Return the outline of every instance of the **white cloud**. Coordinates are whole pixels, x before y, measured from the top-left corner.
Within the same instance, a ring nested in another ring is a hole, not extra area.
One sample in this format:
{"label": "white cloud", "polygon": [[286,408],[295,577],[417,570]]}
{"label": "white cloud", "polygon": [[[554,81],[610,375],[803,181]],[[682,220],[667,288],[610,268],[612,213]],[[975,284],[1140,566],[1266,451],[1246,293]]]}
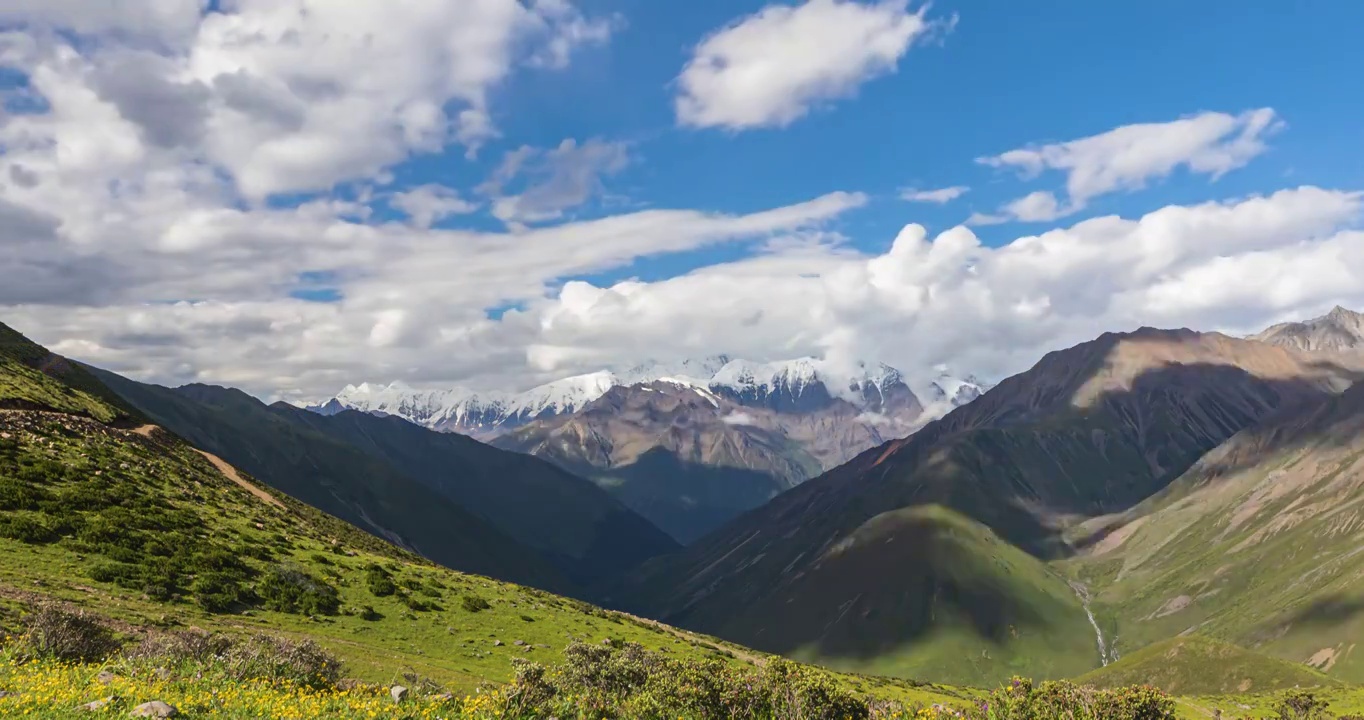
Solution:
{"label": "white cloud", "polygon": [[1007,216],[1025,222],[1042,222],[1051,221],[1075,213],[1077,208],[1062,206],[1054,194],[1048,191],[1036,191],[1023,197],[1007,203],[1003,208]]}
{"label": "white cloud", "polygon": [[[237,0],[202,16],[198,0],[122,0],[91,9],[88,3],[44,0],[0,8],[0,20],[100,34],[97,41],[73,45],[51,32],[25,35],[26,48],[7,61],[34,77],[49,76],[44,95],[58,82],[91,90],[152,144],[219,167],[247,199],[259,201],[273,194],[326,190],[345,181],[374,177],[414,154],[440,151],[455,142],[473,150],[498,132],[491,118],[490,94],[521,65],[563,68],[576,47],[606,41],[613,24],[586,17],[566,0],[449,2],[422,0],[399,3],[317,3],[306,0]],[[136,40],[147,32],[163,41],[157,45]]]}
{"label": "white cloud", "polygon": [[[581,144],[572,139],[566,139],[556,148],[547,151],[524,146],[507,153],[494,175],[479,190],[493,198],[492,211],[494,216],[515,227],[561,218],[567,210],[582,205],[603,190],[602,177],[620,173],[630,162],[628,147],[623,143],[614,143],[593,139]],[[522,192],[516,194],[504,194],[505,186],[524,179]]]}
{"label": "white cloud", "polygon": [[740,411],[736,411],[721,418],[722,423],[730,425],[741,426],[754,425],[757,419],[752,415],[748,413]]}
{"label": "white cloud", "polygon": [[687,126],[738,129],[788,125],[817,105],[851,96],[865,81],[893,71],[913,42],[931,30],[923,11],[910,12],[907,0],[881,0],[872,4],[850,0],[809,0],[797,6],[773,4],[706,37],[698,44],[678,79],[679,93],[674,104],[679,123]]}
{"label": "white cloud", "polygon": [[982,245],[971,231],[958,227],[930,239],[920,225],[906,226],[887,253],[867,257],[837,244],[809,246],[700,270],[656,283],[626,282],[605,288],[577,282],[552,300],[530,306],[526,316],[538,319],[534,356],[587,367],[607,364],[642,347],[661,357],[719,351],[760,359],[805,355],[879,358],[911,371],[946,363],[991,377],[1022,370],[1046,352],[1114,331],[1145,325],[1249,332],[1287,316],[1305,317],[1338,303],[1364,308],[1364,234],[1355,229],[1364,200],[1359,194],[1306,187],[1237,201],[1166,207],[1134,220],[1104,216],[993,248]]}
{"label": "white cloud", "polygon": [[99,2],[84,0],[6,0],[0,7],[0,24],[23,23],[52,28],[67,29],[80,34],[94,35],[112,33],[137,41],[152,41],[173,46],[182,44],[193,34],[207,5],[207,0],[106,0]]}
{"label": "white cloud", "polygon": [[389,202],[391,206],[407,214],[416,227],[425,229],[430,227],[433,223],[450,216],[474,212],[478,205],[462,198],[457,192],[449,188],[434,184],[427,184],[405,191],[393,193]]}
{"label": "white cloud", "polygon": [[924,202],[938,204],[945,204],[960,197],[970,190],[965,186],[952,186],[933,190],[904,189],[900,194],[901,199],[912,202]]}
{"label": "white cloud", "polygon": [[[43,15],[43,22],[102,35],[92,43],[45,31],[0,33],[0,63],[23,71],[45,110],[0,117],[0,319],[75,357],[157,382],[207,381],[237,385],[264,396],[315,398],[360,380],[517,387],[610,364],[728,352],[759,360],[808,355],[881,358],[911,370],[943,363],[989,375],[1018,370],[1046,350],[1140,324],[1246,330],[1341,303],[1364,308],[1364,234],[1356,231],[1361,195],[1306,187],[1257,198],[1157,210],[1138,219],[1103,217],[986,248],[964,227],[929,238],[921,226],[908,225],[884,254],[862,254],[821,225],[868,202],[862,194],[840,193],[750,214],[651,210],[505,233],[428,228],[467,201],[446,188],[390,186],[384,168],[414,152],[493,134],[488,93],[521,63],[556,65],[555,37],[590,42],[589,21],[560,0],[401,4],[383,10],[335,2],[305,15],[297,1],[241,0],[184,30],[177,19],[136,38],[112,15]],[[602,190],[602,178],[623,166],[625,148],[593,141],[513,152],[487,192],[511,224],[563,216]],[[758,256],[655,282],[627,281],[603,287],[572,278],[628,267],[635,259],[731,242],[767,241]],[[1273,116],[1259,125],[1252,117],[1187,163],[1195,172],[1220,173],[1252,157]],[[1056,215],[1097,187],[1127,188],[1150,171],[1120,169],[1083,182],[1064,199],[1041,195],[1009,212],[1036,218]],[[387,187],[285,207],[241,197],[371,179]],[[412,224],[364,222],[373,191],[410,215]],[[355,32],[378,26],[395,34],[359,54]],[[311,302],[290,295],[320,288],[335,291],[337,302]],[[1056,169],[1142,165],[1056,161]],[[1041,160],[1009,165],[1047,170],[1052,156],[1039,150]],[[885,2],[858,12],[905,7]],[[487,308],[513,307],[495,320]]]}
{"label": "white cloud", "polygon": [[1012,150],[997,156],[979,158],[977,162],[997,168],[1015,168],[1026,178],[1032,178],[1049,169],[1066,172],[1068,201],[1061,205],[1051,193],[1034,193],[1005,206],[1006,215],[1021,220],[1050,220],[1079,211],[1094,197],[1116,191],[1141,189],[1152,179],[1165,177],[1181,166],[1194,173],[1210,175],[1213,179],[1241,167],[1266,150],[1265,138],[1282,127],[1273,109],[1263,108],[1234,115],[1208,111],[1169,122],[1125,125],[1100,134],[1071,141]]}

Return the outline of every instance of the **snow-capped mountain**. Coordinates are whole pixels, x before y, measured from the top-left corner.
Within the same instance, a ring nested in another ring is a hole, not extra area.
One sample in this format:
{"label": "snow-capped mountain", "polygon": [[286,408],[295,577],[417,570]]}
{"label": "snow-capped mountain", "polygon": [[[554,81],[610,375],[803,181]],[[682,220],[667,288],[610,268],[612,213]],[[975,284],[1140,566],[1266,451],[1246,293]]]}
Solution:
{"label": "snow-capped mountain", "polygon": [[993,387],[993,384],[987,383],[972,375],[961,378],[951,375],[945,368],[939,367],[937,376],[920,392],[927,404],[946,403],[953,408],[969,403]]}
{"label": "snow-capped mountain", "polygon": [[[898,370],[881,363],[858,362],[844,368],[813,357],[764,363],[716,356],[668,363],[644,363],[618,372],[602,371],[557,380],[521,393],[477,392],[459,388],[431,391],[416,390],[401,383],[348,385],[336,397],[307,409],[329,415],[347,409],[397,416],[433,429],[490,438],[537,419],[573,413],[603,396],[610,388],[664,380],[703,389],[740,405],[793,413],[811,412],[843,399],[873,416],[893,418],[897,423],[912,423],[925,409]],[[944,375],[927,386],[931,403],[937,401],[947,409],[971,400],[985,387],[975,379],[956,380]]]}

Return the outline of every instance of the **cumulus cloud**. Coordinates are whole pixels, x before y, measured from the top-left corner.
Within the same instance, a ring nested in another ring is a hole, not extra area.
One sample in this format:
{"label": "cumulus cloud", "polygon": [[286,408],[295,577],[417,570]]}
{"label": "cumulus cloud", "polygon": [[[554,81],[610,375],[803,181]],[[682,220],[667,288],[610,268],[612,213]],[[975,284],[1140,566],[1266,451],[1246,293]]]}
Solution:
{"label": "cumulus cloud", "polygon": [[6,0],[0,7],[0,24],[22,23],[51,28],[69,30],[79,34],[98,35],[111,33],[131,40],[157,43],[172,46],[181,45],[192,36],[207,5],[207,0],[115,0],[92,3],[85,0]]}
{"label": "cumulus cloud", "polygon": [[873,4],[848,0],[809,0],[797,6],[773,4],[706,37],[696,47],[679,78],[675,109],[679,124],[695,127],[721,127],[735,130],[788,124],[807,114],[813,106],[852,96],[862,84],[877,76],[892,72],[915,40],[924,37],[932,27],[922,11],[910,12],[907,0],[882,0]]}
{"label": "cumulus cloud", "polygon": [[[626,167],[630,160],[627,144],[593,139],[580,144],[572,139],[565,139],[557,148],[545,150],[524,146],[507,153],[492,177],[479,188],[481,192],[492,197],[492,214],[513,227],[561,218],[566,211],[584,204],[603,190],[602,178],[618,173]],[[519,193],[505,194],[506,186],[519,182],[523,189]]]}
{"label": "cumulus cloud", "polygon": [[938,204],[945,204],[960,197],[970,190],[965,186],[952,186],[933,190],[904,189],[900,194],[901,199],[911,202],[922,202]]}
{"label": "cumulus cloud", "polygon": [[1117,191],[1142,189],[1152,179],[1166,177],[1179,167],[1215,178],[1243,166],[1266,150],[1265,138],[1284,126],[1272,108],[1262,108],[1235,115],[1208,111],[1169,122],[1132,124],[1077,140],[1012,150],[999,155],[979,158],[978,162],[992,167],[1016,169],[1024,178],[1033,178],[1048,170],[1065,172],[1068,200],[1063,204],[1050,192],[1036,192],[1005,205],[1002,217],[1028,221],[1050,221],[1082,210],[1093,197]]}
{"label": "cumulus cloud", "polygon": [[[105,102],[154,146],[180,148],[187,156],[220,167],[244,196],[257,202],[276,194],[326,190],[343,181],[372,177],[414,154],[440,151],[455,142],[474,150],[498,132],[491,118],[490,93],[520,65],[561,69],[579,46],[607,41],[613,24],[585,16],[566,0],[451,2],[427,0],[399,3],[314,3],[303,0],[239,0],[207,14],[200,0],[123,0],[92,10],[89,3],[21,0],[0,10],[0,20],[101,35],[98,42],[67,44],[61,35],[34,32],[18,68],[36,78],[53,75],[41,93],[51,102],[52,83],[78,84]],[[140,42],[138,38],[149,33],[162,43]]]}
{"label": "cumulus cloud", "polygon": [[395,192],[388,202],[391,206],[407,214],[415,227],[426,229],[430,227],[432,223],[453,215],[467,214],[475,211],[479,205],[462,198],[454,189],[435,184],[427,184],[405,191]]}
{"label": "cumulus cloud", "polygon": [[[913,371],[943,363],[993,377],[1025,368],[1046,351],[1090,339],[1106,331],[1147,325],[1250,332],[1283,317],[1304,317],[1337,303],[1364,307],[1364,234],[1354,229],[1361,209],[1361,194],[1306,187],[1236,201],[1161,208],[1136,219],[1101,217],[994,247],[983,246],[970,230],[958,226],[931,239],[921,225],[907,225],[884,255],[862,255],[836,243],[805,245],[655,283],[625,282],[604,288],[575,282],[554,299],[528,309],[540,321],[534,349],[545,356],[604,364],[630,347],[644,347],[657,354],[690,354],[710,348],[763,359],[804,355],[878,358]],[[734,322],[737,307],[759,319],[750,325]]]}

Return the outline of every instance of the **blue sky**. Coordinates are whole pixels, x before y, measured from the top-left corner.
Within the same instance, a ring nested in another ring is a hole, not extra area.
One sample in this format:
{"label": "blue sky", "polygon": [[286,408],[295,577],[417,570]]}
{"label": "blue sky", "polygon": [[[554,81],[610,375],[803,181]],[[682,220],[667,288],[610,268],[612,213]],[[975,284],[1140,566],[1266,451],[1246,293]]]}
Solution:
{"label": "blue sky", "polygon": [[[1157,323],[1238,332],[1364,300],[1364,260],[1358,247],[1364,96],[1356,79],[1364,54],[1355,37],[1364,6],[1341,2],[1247,8],[1223,3],[933,3],[930,7],[894,0],[743,1],[558,0],[321,5],[306,1],[133,0],[116,8],[28,2],[0,10],[0,91],[11,114],[0,116],[0,215],[9,225],[0,314],[60,350],[149,380],[235,383],[265,397],[316,398],[354,381],[520,388],[549,378],[658,357],[728,353],[760,360],[802,355],[885,359],[913,374],[941,363],[995,377],[1023,368],[1043,352],[1110,330]],[[948,202],[907,202],[902,192],[964,188]]]}
{"label": "blue sky", "polygon": [[[975,158],[1037,143],[1083,137],[1131,123],[1161,122],[1203,111],[1234,112],[1272,106],[1287,125],[1264,156],[1214,182],[1179,171],[1138,192],[1109,194],[1076,216],[1132,214],[1173,202],[1190,203],[1268,192],[1300,181],[1334,187],[1362,187],[1360,163],[1340,162],[1342,150],[1364,151],[1364,93],[1350,84],[1351,68],[1364,67],[1364,50],[1353,36],[1364,18],[1364,7],[1351,3],[1323,3],[1308,10],[1286,4],[1239,13],[1219,3],[958,3],[933,2],[929,17],[959,19],[951,31],[906,55],[895,73],[871,79],[851,99],[830,101],[788,127],[742,131],[677,128],[672,101],[677,73],[699,38],[769,3],[708,0],[684,3],[600,0],[581,4],[587,10],[626,19],[607,46],[586,49],[565,72],[521,74],[498,93],[496,116],[506,138],[489,145],[476,163],[465,162],[462,149],[415,159],[398,172],[413,181],[472,186],[494,168],[500,152],[522,145],[553,146],[565,138],[599,137],[630,142],[636,162],[606,183],[631,206],[704,208],[738,213],[772,207],[840,188],[857,188],[872,196],[867,207],[846,214],[837,225],[854,246],[872,252],[884,250],[907,219],[940,231],[1032,190],[1056,185],[1055,174],[1030,181],[972,162]],[[576,276],[595,282],[666,277],[743,255],[744,248],[724,246],[640,261],[611,271]],[[904,187],[934,188],[967,185],[972,190],[955,203],[908,206],[897,197]],[[1002,244],[1046,224],[1026,223],[977,230],[985,244]],[[497,228],[498,220],[484,216],[450,218],[445,225]],[[600,216],[620,209],[593,203],[577,209],[576,217]]]}

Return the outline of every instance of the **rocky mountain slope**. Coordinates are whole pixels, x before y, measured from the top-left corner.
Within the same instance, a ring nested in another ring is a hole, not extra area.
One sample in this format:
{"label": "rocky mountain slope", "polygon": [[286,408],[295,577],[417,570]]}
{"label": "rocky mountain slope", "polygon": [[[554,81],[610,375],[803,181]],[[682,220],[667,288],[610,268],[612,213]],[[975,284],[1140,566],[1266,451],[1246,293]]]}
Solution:
{"label": "rocky mountain slope", "polygon": [[[890,439],[910,434],[923,420],[924,407],[895,370],[882,366],[873,373],[862,367],[840,394],[829,389],[840,387],[815,360],[760,365],[733,360],[706,382],[681,377],[614,388],[576,413],[540,419],[492,440],[496,446],[537,455],[575,473],[592,479],[686,544],[743,512],[804,481]],[[974,400],[977,385],[942,378],[930,387],[935,403],[949,406]]]}
{"label": "rocky mountain slope", "polygon": [[1263,342],[1310,352],[1341,352],[1364,351],[1364,315],[1336,305],[1327,315],[1305,321],[1282,323],[1271,327],[1251,338]]}
{"label": "rocky mountain slope", "polygon": [[[1014,659],[1028,656],[1031,643],[1058,636],[1050,624],[1019,615],[1003,636],[991,634],[992,623],[956,623],[973,629],[965,642],[924,646],[914,641],[938,632],[943,618],[972,616],[935,566],[897,561],[893,543],[863,544],[862,572],[843,571],[838,551],[908,508],[942,506],[1036,558],[1058,557],[1071,551],[1061,533],[1073,519],[1127,509],[1165,487],[1207,452],[1241,430],[1284,408],[1316,402],[1345,389],[1356,375],[1352,369],[1279,347],[1220,335],[1148,329],[1109,335],[1047,356],[1032,367],[907,438],[886,443],[748,513],[679,554],[653,560],[612,593],[614,601],[664,619],[771,650],[850,667],[861,666],[931,678],[967,647],[992,659],[972,669],[986,679],[1006,676]],[[892,610],[895,587],[932,609],[909,622]],[[818,607],[841,609],[832,622],[808,622]],[[1091,649],[1064,662],[1098,664],[1098,652]],[[952,653],[934,657],[932,647],[951,647]],[[1069,632],[1093,633],[1087,622]]]}
{"label": "rocky mountain slope", "polygon": [[[535,455],[597,483],[681,542],[690,542],[739,513],[762,504],[820,471],[822,462],[785,434],[782,422],[788,417],[810,420],[809,415],[787,416],[770,409],[750,409],[701,388],[676,382],[660,381],[646,384],[614,388],[579,412],[538,421],[493,440],[495,446]],[[875,429],[851,421],[857,410],[848,404],[838,421],[831,414],[826,421],[844,433],[863,433],[855,442],[873,443]],[[797,429],[813,436],[814,421]]]}

